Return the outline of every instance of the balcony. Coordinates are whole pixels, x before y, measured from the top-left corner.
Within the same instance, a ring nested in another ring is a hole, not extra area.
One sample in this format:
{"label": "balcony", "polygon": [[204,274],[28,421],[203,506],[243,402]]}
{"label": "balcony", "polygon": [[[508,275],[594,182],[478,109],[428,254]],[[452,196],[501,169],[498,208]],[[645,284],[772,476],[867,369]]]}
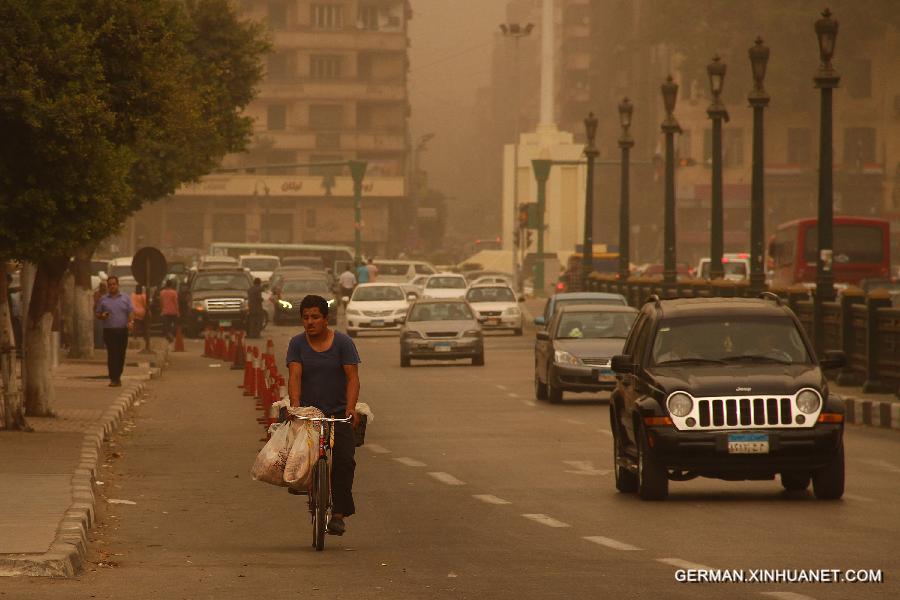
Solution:
{"label": "balcony", "polygon": [[343,150],[365,152],[395,152],[402,153],[406,151],[406,142],[404,129],[384,130],[358,130],[346,128],[330,129],[293,128],[281,131],[267,130],[263,127],[257,127],[254,133],[270,138],[277,149],[334,151]]}
{"label": "balcony", "polygon": [[391,80],[377,81],[352,78],[334,79],[316,79],[295,77],[297,78],[282,78],[266,81],[260,87],[259,99],[308,100],[337,100],[341,99],[375,101],[405,101],[407,97],[406,83],[402,80]]}
{"label": "balcony", "polygon": [[289,31],[274,32],[274,50],[295,49],[337,50],[365,50],[398,51],[407,52],[407,36],[405,31],[369,31],[350,28],[331,30],[305,27]]}

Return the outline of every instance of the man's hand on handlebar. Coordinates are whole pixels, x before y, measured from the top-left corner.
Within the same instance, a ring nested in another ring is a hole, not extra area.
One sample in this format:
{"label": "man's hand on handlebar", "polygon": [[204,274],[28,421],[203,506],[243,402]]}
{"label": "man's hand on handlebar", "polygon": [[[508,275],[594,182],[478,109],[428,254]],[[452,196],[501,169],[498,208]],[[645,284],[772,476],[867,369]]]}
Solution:
{"label": "man's hand on handlebar", "polygon": [[360,419],[359,415],[355,409],[348,408],[345,413],[346,417],[352,417],[351,425],[355,430],[359,424]]}

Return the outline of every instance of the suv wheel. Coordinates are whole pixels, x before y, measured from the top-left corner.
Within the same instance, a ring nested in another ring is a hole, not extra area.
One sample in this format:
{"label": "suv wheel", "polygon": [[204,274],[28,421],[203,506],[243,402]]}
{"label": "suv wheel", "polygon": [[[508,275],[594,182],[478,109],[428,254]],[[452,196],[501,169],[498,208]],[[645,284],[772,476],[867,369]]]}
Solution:
{"label": "suv wheel", "polygon": [[833,460],[826,466],[813,473],[812,479],[814,495],[820,499],[833,500],[841,498],[844,492],[844,451],[842,442]]}
{"label": "suv wheel", "polygon": [[784,488],[789,491],[805,491],[808,487],[810,483],[810,476],[808,473],[796,472],[783,472],[781,475],[781,483]]}
{"label": "suv wheel", "polygon": [[554,404],[558,404],[562,402],[563,398],[563,393],[562,389],[555,386],[548,382],[547,386],[548,392],[548,399],[550,403]]}
{"label": "suv wheel", "polygon": [[411,363],[411,360],[409,356],[401,352],[400,357],[400,366],[403,367],[410,367]]}
{"label": "suv wheel", "polygon": [[534,378],[535,395],[536,399],[541,400],[548,400],[548,394],[547,385],[541,382],[540,378],[537,371],[537,365],[535,365]]}
{"label": "suv wheel", "polygon": [[637,429],[638,445],[638,493],[642,500],[665,500],[668,494],[668,476],[666,470],[658,461],[649,445],[647,432],[642,426]]}
{"label": "suv wheel", "polygon": [[472,357],[471,361],[472,365],[477,366],[485,366],[485,358],[483,352]]}
{"label": "suv wheel", "polygon": [[619,464],[620,460],[625,458],[622,439],[619,430],[615,416],[614,409],[611,409],[612,432],[613,438],[613,468],[614,472],[616,489],[620,492],[625,493],[634,493],[638,491],[638,478],[635,473],[624,467]]}

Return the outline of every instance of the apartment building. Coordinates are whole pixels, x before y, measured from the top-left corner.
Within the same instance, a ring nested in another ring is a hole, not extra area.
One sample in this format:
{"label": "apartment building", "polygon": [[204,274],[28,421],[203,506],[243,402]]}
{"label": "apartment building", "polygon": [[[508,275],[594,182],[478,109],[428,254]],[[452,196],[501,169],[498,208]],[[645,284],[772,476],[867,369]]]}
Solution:
{"label": "apartment building", "polygon": [[409,144],[408,135],[409,102],[407,89],[409,4],[407,0],[243,0],[238,4],[243,15],[268,26],[273,47],[266,59],[266,76],[246,113],[254,119],[254,136],[249,152],[226,157],[220,171],[143,210],[127,232],[133,246],[155,244],[178,254],[207,247],[212,241],[302,243],[351,243],[355,232],[351,178],[347,167],[333,164],[355,159],[367,163],[362,206],[362,239],[365,254],[395,253],[404,249],[412,221],[407,189]]}

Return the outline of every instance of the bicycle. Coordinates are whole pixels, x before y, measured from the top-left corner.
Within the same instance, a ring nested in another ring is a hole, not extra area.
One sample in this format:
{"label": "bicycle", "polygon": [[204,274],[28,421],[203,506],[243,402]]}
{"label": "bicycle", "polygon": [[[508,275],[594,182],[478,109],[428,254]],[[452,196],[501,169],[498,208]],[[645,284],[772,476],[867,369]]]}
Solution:
{"label": "bicycle", "polygon": [[318,552],[323,550],[327,524],[332,510],[331,485],[331,450],[334,444],[334,438],[333,423],[347,423],[352,421],[352,417],[340,418],[291,416],[292,418],[317,422],[319,427],[319,447],[318,458],[314,467],[308,495],[309,508],[313,530],[313,538],[312,545]]}

